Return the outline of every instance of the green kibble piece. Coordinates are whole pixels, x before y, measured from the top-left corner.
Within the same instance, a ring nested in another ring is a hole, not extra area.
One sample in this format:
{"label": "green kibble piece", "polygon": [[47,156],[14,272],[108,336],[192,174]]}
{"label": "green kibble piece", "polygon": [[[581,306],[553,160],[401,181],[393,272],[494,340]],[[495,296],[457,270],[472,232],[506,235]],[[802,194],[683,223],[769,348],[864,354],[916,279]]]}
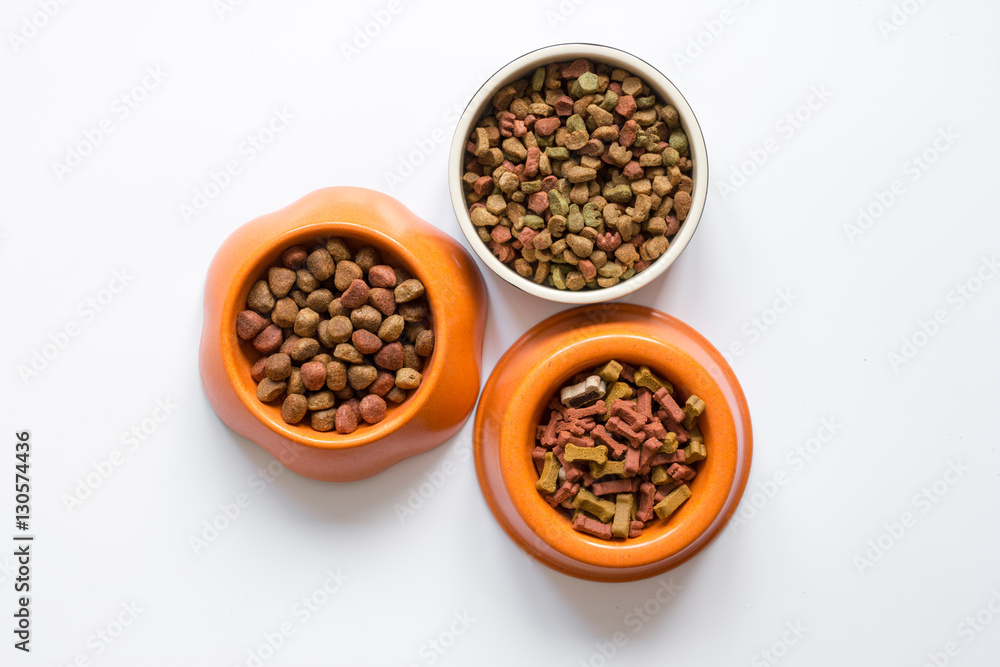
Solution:
{"label": "green kibble piece", "polygon": [[689,430],[695,427],[697,418],[704,412],[706,405],[702,399],[695,395],[690,395],[683,408],[686,416],[683,421],[683,426]]}
{"label": "green kibble piece", "polygon": [[531,214],[528,214],[523,217],[524,226],[533,229],[541,229],[545,226],[545,222],[543,218],[539,216]]}
{"label": "green kibble piece", "polygon": [[589,202],[583,206],[582,213],[585,225],[589,227],[599,227],[603,222],[601,210],[596,203]]}
{"label": "green kibble piece", "polygon": [[566,128],[570,133],[579,131],[583,132],[587,132],[586,124],[582,117],[577,114],[573,114],[566,120]]}
{"label": "green kibble piece", "polygon": [[620,277],[620,280],[627,280],[635,275],[635,271],[634,267],[628,267],[622,274]]}
{"label": "green kibble piece", "polygon": [[672,432],[668,432],[666,436],[663,440],[663,443],[656,453],[672,454],[677,450],[679,442],[676,434]]}
{"label": "green kibble piece", "polygon": [[672,148],[676,150],[680,154],[685,154],[688,150],[688,139],[685,133],[682,129],[675,129],[670,134],[668,142]]}
{"label": "green kibble piece", "polygon": [[631,187],[626,183],[615,186],[605,185],[603,195],[608,202],[626,204],[630,203],[633,197],[633,193]]}
{"label": "green kibble piece", "polygon": [[565,290],[566,288],[563,273],[564,269],[560,266],[553,266],[550,271],[549,278],[553,286],[561,290]]}
{"label": "green kibble piece", "polygon": [[533,74],[531,81],[531,89],[535,92],[540,92],[543,88],[545,77],[545,67],[537,67]]}
{"label": "green kibble piece", "polygon": [[561,467],[557,458],[554,453],[550,451],[545,453],[543,460],[543,469],[536,483],[536,489],[541,492],[546,494],[550,494],[555,492],[558,481],[558,474]]}
{"label": "green kibble piece", "polygon": [[599,88],[599,78],[594,72],[586,72],[578,77],[577,81],[584,94],[592,94],[597,92]]}
{"label": "green kibble piece", "polygon": [[607,523],[611,521],[615,513],[615,504],[610,501],[599,498],[582,486],[572,501],[572,507],[576,509],[580,509],[592,515],[603,523]]}
{"label": "green kibble piece", "polygon": [[707,450],[703,442],[691,441],[684,449],[685,460],[684,463],[687,464],[703,460],[707,457]]}
{"label": "green kibble piece", "polygon": [[699,428],[695,423],[689,431],[689,441],[692,443],[704,443],[704,437]]}
{"label": "green kibble piece", "polygon": [[606,462],[608,458],[607,453],[607,448],[604,444],[592,447],[578,446],[568,442],[565,447],[564,457],[567,462],[580,461],[591,461],[597,464],[601,464]]}
{"label": "green kibble piece", "polygon": [[680,157],[678,150],[669,145],[668,147],[663,150],[661,154],[662,163],[667,166],[672,166],[676,165]]}
{"label": "green kibble piece", "polygon": [[565,147],[560,147],[550,146],[545,149],[545,153],[550,159],[559,160],[565,160],[570,157],[569,150]]}
{"label": "green kibble piece", "polygon": [[631,493],[618,493],[616,497],[615,513],[613,518],[612,529],[612,536],[623,539],[629,537],[630,522],[635,510],[635,496]]}
{"label": "green kibble piece", "polygon": [[585,225],[585,219],[578,205],[574,204],[570,207],[567,223],[567,230],[572,233],[579,233]]}
{"label": "green kibble piece", "polygon": [[651,95],[649,96],[636,98],[636,104],[638,109],[646,109],[652,107],[655,103],[655,96]]}
{"label": "green kibble piece", "polygon": [[540,149],[544,149],[551,146],[554,140],[554,134],[546,137],[535,135],[535,139],[537,144]]}
{"label": "green kibble piece", "polygon": [[567,200],[557,189],[554,188],[548,192],[549,205],[549,209],[553,215],[567,215],[569,211],[569,203]]}
{"label": "green kibble piece", "polygon": [[663,519],[671,515],[682,504],[691,497],[691,493],[690,488],[685,484],[683,484],[672,491],[657,504],[652,508],[658,518]]}
{"label": "green kibble piece", "polygon": [[613,90],[607,90],[604,99],[599,107],[607,111],[610,111],[616,107],[619,99],[619,97]]}
{"label": "green kibble piece", "polygon": [[526,181],[521,183],[520,188],[522,193],[528,194],[532,194],[541,191],[541,180],[534,180],[532,181]]}
{"label": "green kibble piece", "polygon": [[618,460],[608,459],[605,463],[599,464],[592,462],[589,464],[591,477],[595,479],[610,475],[616,475],[620,477],[626,477],[625,466],[624,460]]}
{"label": "green kibble piece", "polygon": [[488,243],[492,241],[492,237],[490,232],[486,229],[482,227],[477,227],[476,230],[479,237],[484,243]]}

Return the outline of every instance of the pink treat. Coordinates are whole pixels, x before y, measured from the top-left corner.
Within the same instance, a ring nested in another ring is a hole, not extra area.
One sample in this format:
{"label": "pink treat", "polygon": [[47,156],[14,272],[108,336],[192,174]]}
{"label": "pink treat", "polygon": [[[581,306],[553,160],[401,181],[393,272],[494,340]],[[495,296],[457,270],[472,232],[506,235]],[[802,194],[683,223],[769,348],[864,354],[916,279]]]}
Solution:
{"label": "pink treat", "polygon": [[635,492],[639,487],[639,480],[636,476],[631,478],[624,478],[605,481],[595,481],[591,488],[591,492],[597,495],[605,495],[613,493],[628,493]]}
{"label": "pink treat", "polygon": [[674,463],[667,469],[667,474],[676,481],[689,481],[695,477],[696,472],[692,467],[679,463]]}
{"label": "pink treat", "polygon": [[643,521],[635,520],[630,522],[629,538],[639,537],[642,533],[644,525]]}
{"label": "pink treat", "polygon": [[596,443],[605,445],[613,452],[615,456],[622,456],[627,448],[625,444],[619,442],[613,438],[603,425],[598,425],[591,431],[591,435]]}
{"label": "pink treat", "polygon": [[527,202],[527,207],[536,213],[540,213],[546,210],[549,206],[549,199],[547,193],[543,192],[536,192],[529,196]]}
{"label": "pink treat", "polygon": [[558,116],[568,116],[572,114],[573,110],[573,99],[567,95],[565,95],[556,100],[557,101],[553,105]]}
{"label": "pink treat", "polygon": [[663,453],[657,453],[652,456],[649,462],[650,467],[672,463],[683,462],[685,458],[683,450],[679,449],[674,452],[669,454]]}
{"label": "pink treat", "polygon": [[639,449],[630,447],[626,452],[625,457],[625,471],[627,475],[634,475],[638,473],[640,464],[640,459],[641,455]]}
{"label": "pink treat", "polygon": [[570,408],[567,412],[567,416],[571,419],[579,419],[590,416],[598,415],[602,415],[606,413],[607,408],[605,402],[600,400],[591,405],[583,408]]}
{"label": "pink treat", "polygon": [[635,410],[629,402],[618,399],[612,404],[610,412],[613,416],[617,416],[634,430],[639,430],[646,421],[646,417]]}
{"label": "pink treat", "polygon": [[574,516],[572,525],[574,529],[603,539],[610,540],[612,536],[611,525],[602,523],[581,513]]}
{"label": "pink treat", "polygon": [[613,417],[607,421],[606,429],[613,434],[619,435],[627,439],[631,447],[637,447],[640,443],[646,439],[643,433],[637,432],[631,428],[619,417]]}
{"label": "pink treat", "polygon": [[640,459],[639,474],[647,474],[651,466],[650,461],[661,445],[662,443],[658,440],[654,438],[648,438],[643,444],[640,451]]}
{"label": "pink treat", "polygon": [[662,387],[654,393],[654,397],[668,412],[673,419],[678,422],[683,421],[686,415],[683,410],[674,400],[667,391],[666,387]]}
{"label": "pink treat", "polygon": [[643,431],[647,436],[656,438],[662,441],[666,436],[667,432],[658,418],[654,418],[651,422],[644,425],[643,427]]}
{"label": "pink treat", "polygon": [[638,506],[636,514],[636,518],[642,521],[650,521],[653,517],[653,512],[654,498],[656,491],[656,487],[650,482],[643,482],[639,488],[640,494]]}
{"label": "pink treat", "polygon": [[534,129],[535,134],[543,137],[552,135],[561,125],[561,121],[559,117],[540,118],[535,122]]}
{"label": "pink treat", "polygon": [[637,402],[637,411],[646,417],[647,421],[653,419],[652,406],[652,394],[648,389],[640,388],[638,393]]}
{"label": "pink treat", "polygon": [[577,78],[588,71],[592,71],[592,65],[587,59],[579,58],[563,68],[561,74],[562,78],[567,79]]}
{"label": "pink treat", "polygon": [[633,96],[629,95],[624,95],[619,97],[615,110],[619,114],[626,118],[630,119],[637,109],[637,105]]}

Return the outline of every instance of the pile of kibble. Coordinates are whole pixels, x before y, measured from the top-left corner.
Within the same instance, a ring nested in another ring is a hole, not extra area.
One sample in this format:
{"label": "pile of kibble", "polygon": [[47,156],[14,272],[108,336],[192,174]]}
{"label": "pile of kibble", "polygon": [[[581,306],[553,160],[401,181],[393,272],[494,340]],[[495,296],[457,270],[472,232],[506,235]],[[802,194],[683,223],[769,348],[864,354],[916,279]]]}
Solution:
{"label": "pile of kibble", "polygon": [[656,96],[647,83],[625,70],[580,59],[537,68],[531,77],[506,85],[493,96],[492,105],[469,137],[463,181],[471,219],[479,235],[499,260],[527,279],[560,289],[608,288],[644,270],[665,252],[691,208],[693,186],[688,140],[675,107]]}
{"label": "pile of kibble", "polygon": [[538,424],[532,458],[539,476],[535,487],[552,507],[564,509],[572,518],[573,529],[604,539],[639,537],[645,524],[655,518],[666,519],[692,495],[688,484],[698,473],[693,464],[706,458],[708,452],[697,422],[707,405],[695,395],[688,396],[681,406],[672,383],[655,375],[647,366],[634,367],[612,360],[591,372],[577,376],[550,400],[548,420]]}
{"label": "pile of kibble", "polygon": [[400,266],[385,263],[378,250],[370,245],[354,250],[341,238],[329,238],[309,247],[295,244],[280,255],[280,264],[271,267],[249,290],[245,309],[236,318],[237,337],[250,342],[260,356],[251,368],[251,376],[257,384],[257,398],[265,404],[280,400],[282,418],[289,424],[301,423],[308,415],[312,429],[346,434],[355,431],[360,423],[376,424],[385,418],[388,403],[401,404],[421,382],[424,363],[434,350],[434,335],[424,285]]}

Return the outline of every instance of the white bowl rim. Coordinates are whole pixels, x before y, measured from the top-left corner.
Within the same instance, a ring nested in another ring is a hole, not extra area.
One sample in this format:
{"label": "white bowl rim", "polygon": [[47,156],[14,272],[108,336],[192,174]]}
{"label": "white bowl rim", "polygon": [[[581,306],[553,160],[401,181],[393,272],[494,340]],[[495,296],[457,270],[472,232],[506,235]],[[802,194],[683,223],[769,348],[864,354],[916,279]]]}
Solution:
{"label": "white bowl rim", "polygon": [[[515,287],[535,296],[552,301],[578,305],[604,302],[622,297],[644,287],[665,272],[681,253],[693,237],[703,212],[708,193],[708,168],[707,147],[698,120],[686,99],[672,82],[653,65],[629,53],[616,48],[590,43],[563,43],[538,48],[511,61],[497,71],[479,88],[462,113],[454,134],[448,164],[451,200],[460,226],[475,254],[497,275]],[[694,184],[691,209],[665,254],[652,263],[647,269],[611,287],[573,292],[539,284],[521,276],[499,260],[479,237],[469,215],[461,179],[466,139],[481,116],[484,106],[501,85],[517,79],[542,64],[581,57],[624,68],[638,75],[661,97],[676,106],[689,142]]]}

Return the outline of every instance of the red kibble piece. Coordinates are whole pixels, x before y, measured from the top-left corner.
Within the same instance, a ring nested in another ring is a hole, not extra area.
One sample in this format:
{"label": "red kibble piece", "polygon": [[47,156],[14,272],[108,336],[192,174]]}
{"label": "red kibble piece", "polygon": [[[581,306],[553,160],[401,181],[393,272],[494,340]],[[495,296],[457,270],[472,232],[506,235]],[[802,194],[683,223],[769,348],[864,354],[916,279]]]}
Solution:
{"label": "red kibble piece", "polygon": [[299,245],[295,245],[282,252],[281,257],[281,262],[286,268],[294,270],[298,269],[305,265],[308,253],[304,247]]}
{"label": "red kibble piece", "polygon": [[370,393],[384,397],[395,385],[395,374],[384,371],[379,371],[375,379],[367,389]]}
{"label": "red kibble piece", "polygon": [[359,414],[364,421],[369,424],[374,424],[383,420],[386,414],[387,407],[384,399],[374,394],[370,394],[361,399],[359,406]]}
{"label": "red kibble piece", "polygon": [[384,346],[375,354],[374,359],[376,365],[388,371],[397,371],[403,366],[404,360],[404,352],[402,344],[397,341]]}
{"label": "red kibble piece", "polygon": [[358,308],[368,300],[369,292],[369,285],[360,279],[354,279],[340,297],[340,302],[343,307],[350,309]]}
{"label": "red kibble piece", "polygon": [[397,280],[395,271],[392,266],[384,265],[376,265],[369,268],[368,277],[369,283],[372,288],[384,288],[391,289],[395,287]]}
{"label": "red kibble piece", "polygon": [[374,354],[382,348],[382,341],[376,334],[364,329],[358,329],[353,332],[352,337],[352,343],[357,350],[364,354]]}
{"label": "red kibble piece", "polygon": [[695,477],[696,473],[695,469],[689,466],[679,463],[673,463],[667,470],[667,474],[676,481],[689,481]]}
{"label": "red kibble piece", "polygon": [[282,346],[283,334],[281,328],[271,323],[253,339],[253,345],[257,351],[262,354],[269,355],[277,351]]}
{"label": "red kibble piece", "polygon": [[606,524],[580,513],[575,516],[572,523],[574,529],[606,540],[610,540],[612,536],[612,528],[610,524]]}
{"label": "red kibble piece", "polygon": [[[573,99],[566,94],[555,101],[554,107],[558,116],[568,116],[572,114],[573,110]],[[538,123],[536,121],[536,128]]]}
{"label": "red kibble piece", "polygon": [[496,225],[491,232],[491,237],[493,241],[502,244],[507,242],[512,238],[512,234],[510,228],[502,225]]}
{"label": "red kibble piece", "polygon": [[494,188],[493,176],[485,175],[476,180],[473,186],[474,191],[481,196],[487,196]]}
{"label": "red kibble piece", "polygon": [[236,326],[238,337],[243,340],[251,340],[268,326],[269,321],[258,313],[252,310],[243,310],[237,316]]}
{"label": "red kibble piece", "polygon": [[629,493],[637,491],[640,485],[640,480],[636,477],[630,478],[614,479],[606,481],[595,481],[591,488],[591,492],[596,495],[606,495],[612,493]]}
{"label": "red kibble piece", "polygon": [[335,428],[338,433],[345,434],[349,434],[355,431],[358,426],[358,418],[354,407],[346,403],[337,408],[335,416]]}
{"label": "red kibble piece", "polygon": [[549,117],[536,120],[534,127],[534,133],[539,136],[545,137],[551,135],[561,126],[562,122],[560,118],[556,117]]}
{"label": "red kibble piece", "polygon": [[561,74],[562,78],[567,79],[577,78],[583,74],[592,70],[592,65],[590,61],[584,58],[579,58],[577,59],[562,68]]}
{"label": "red kibble piece", "polygon": [[261,357],[255,362],[251,368],[251,376],[254,381],[258,383],[266,377],[266,365],[267,357]]}
{"label": "red kibble piece", "polygon": [[677,422],[681,422],[686,416],[684,412],[669,393],[665,387],[662,387],[654,393],[654,397],[668,412],[671,417]]}
{"label": "red kibble piece", "polygon": [[312,361],[304,363],[301,367],[301,376],[304,387],[311,391],[317,391],[323,388],[326,383],[327,377],[327,368],[325,364],[319,361]]}
{"label": "red kibble piece", "polygon": [[[621,95],[618,99],[615,109],[615,112],[626,118],[630,119],[637,109],[637,103],[633,96],[629,95]],[[627,122],[635,122],[631,120]],[[623,143],[622,145],[628,145]]]}

